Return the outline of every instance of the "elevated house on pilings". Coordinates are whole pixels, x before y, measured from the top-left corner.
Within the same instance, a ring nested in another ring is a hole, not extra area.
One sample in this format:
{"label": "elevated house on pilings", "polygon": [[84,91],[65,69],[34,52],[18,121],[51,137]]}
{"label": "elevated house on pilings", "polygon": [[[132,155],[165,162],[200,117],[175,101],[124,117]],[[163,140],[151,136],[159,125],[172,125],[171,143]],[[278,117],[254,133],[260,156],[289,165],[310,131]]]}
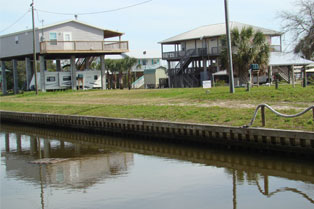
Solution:
{"label": "elevated house on pilings", "polygon": [[[55,60],[56,64],[56,71],[62,71],[61,60],[70,60],[71,78],[71,86],[73,90],[77,90],[76,74],[76,70],[90,69],[89,65],[95,58],[99,57],[101,65],[101,88],[106,90],[106,78],[104,62],[105,55],[116,54],[121,54],[129,51],[128,41],[122,41],[121,37],[123,33],[116,31],[109,30],[91,25],[75,20],[71,20],[35,29],[36,49],[36,57],[40,64],[40,82],[41,90],[45,91],[46,82],[49,82],[44,75],[47,70],[45,60]],[[2,69],[5,69],[5,61],[13,61],[14,89],[14,93],[18,93],[17,76],[17,61],[26,61],[27,89],[31,87],[29,85],[31,80],[33,71],[33,34],[32,29],[0,36],[0,57]],[[6,94],[6,87],[3,87],[3,93]]]}
{"label": "elevated house on pilings", "polygon": [[[168,64],[169,86],[172,87],[196,87],[201,86],[202,81],[205,80],[212,79],[212,74],[219,71],[221,68],[219,59],[222,47],[222,38],[226,33],[226,28],[224,23],[222,24],[206,25],[172,37],[160,42],[162,53],[162,59],[167,60]],[[251,27],[256,31],[260,31],[265,34],[273,52],[281,52],[282,50],[281,33],[276,31],[254,26],[236,22],[230,22],[230,29],[238,28],[240,30],[245,27]],[[273,43],[274,38],[277,38],[277,44]],[[235,72],[235,77],[239,76]]]}

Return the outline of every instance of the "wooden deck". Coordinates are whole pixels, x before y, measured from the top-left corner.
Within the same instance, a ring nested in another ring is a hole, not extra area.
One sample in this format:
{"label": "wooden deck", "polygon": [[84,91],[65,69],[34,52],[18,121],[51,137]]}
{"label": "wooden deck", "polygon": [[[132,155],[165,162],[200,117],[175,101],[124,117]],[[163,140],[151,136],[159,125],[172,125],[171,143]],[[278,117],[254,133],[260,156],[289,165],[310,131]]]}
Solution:
{"label": "wooden deck", "polygon": [[43,54],[51,54],[49,53],[57,54],[61,54],[66,53],[70,54],[81,53],[121,53],[128,52],[129,50],[129,46],[128,41],[45,41],[40,43],[40,53]]}

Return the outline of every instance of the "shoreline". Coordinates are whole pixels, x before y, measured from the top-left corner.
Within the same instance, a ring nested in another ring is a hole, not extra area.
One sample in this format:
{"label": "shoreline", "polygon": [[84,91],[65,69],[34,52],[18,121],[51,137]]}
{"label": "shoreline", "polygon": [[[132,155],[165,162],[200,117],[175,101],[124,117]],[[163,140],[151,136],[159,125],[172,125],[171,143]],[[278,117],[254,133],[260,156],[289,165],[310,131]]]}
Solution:
{"label": "shoreline", "polygon": [[213,125],[190,123],[132,119],[85,116],[34,113],[16,112],[8,111],[0,111],[1,122],[11,122],[53,128],[65,128],[83,132],[93,132],[105,134],[110,133],[125,135],[132,135],[153,138],[159,140],[171,141],[180,143],[207,144],[216,144],[228,147],[237,147],[250,148],[260,150],[289,153],[297,153],[303,155],[314,155],[314,132],[294,130],[287,130],[263,128],[256,128],[254,127],[248,128],[220,125]]}

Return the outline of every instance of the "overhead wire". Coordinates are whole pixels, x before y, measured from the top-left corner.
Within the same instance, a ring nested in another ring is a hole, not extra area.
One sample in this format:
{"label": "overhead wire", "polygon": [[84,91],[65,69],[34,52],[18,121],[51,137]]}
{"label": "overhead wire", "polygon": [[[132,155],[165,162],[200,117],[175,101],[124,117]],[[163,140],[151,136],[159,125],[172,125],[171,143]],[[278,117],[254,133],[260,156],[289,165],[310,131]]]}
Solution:
{"label": "overhead wire", "polygon": [[36,9],[37,18],[39,24],[41,21],[39,17],[38,11]]}
{"label": "overhead wire", "polygon": [[27,15],[30,11],[30,9],[29,9],[21,16],[13,23],[7,27],[0,31],[0,33],[1,33],[7,30],[12,27]]}
{"label": "overhead wire", "polygon": [[152,1],[153,0],[148,0],[144,1],[134,4],[123,7],[118,8],[109,10],[100,11],[94,12],[78,13],[67,13],[55,12],[43,10],[35,8],[35,10],[39,11],[40,12],[53,14],[64,15],[91,15],[95,14],[106,13],[113,12],[125,9],[137,6],[144,4],[145,4]]}

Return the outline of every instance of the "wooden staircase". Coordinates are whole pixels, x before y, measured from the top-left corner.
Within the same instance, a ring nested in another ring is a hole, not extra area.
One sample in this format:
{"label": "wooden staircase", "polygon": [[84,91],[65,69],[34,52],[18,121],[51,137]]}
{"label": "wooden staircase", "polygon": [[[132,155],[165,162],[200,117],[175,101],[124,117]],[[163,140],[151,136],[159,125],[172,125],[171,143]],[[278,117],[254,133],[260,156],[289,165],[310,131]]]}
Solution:
{"label": "wooden staircase", "polygon": [[289,77],[288,70],[285,70],[279,67],[278,70],[278,74],[281,78],[287,82],[289,82]]}

